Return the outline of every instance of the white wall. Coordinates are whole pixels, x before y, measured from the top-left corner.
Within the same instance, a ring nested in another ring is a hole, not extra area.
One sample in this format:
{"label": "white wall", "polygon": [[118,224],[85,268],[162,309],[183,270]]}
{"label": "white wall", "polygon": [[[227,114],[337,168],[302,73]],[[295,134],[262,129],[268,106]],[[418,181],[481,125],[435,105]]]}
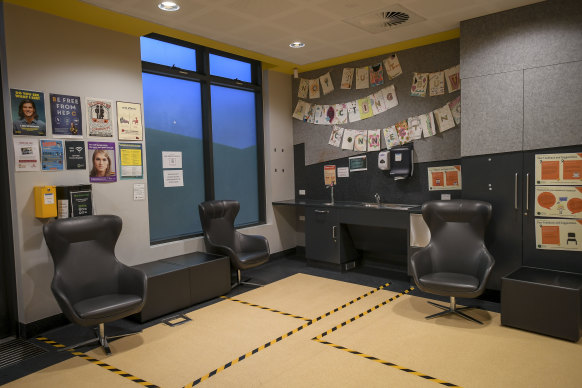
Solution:
{"label": "white wall", "polygon": [[[29,323],[61,312],[49,290],[53,272],[52,262],[42,235],[42,221],[34,217],[33,187],[39,185],[72,185],[89,183],[88,171],[38,172],[14,172],[9,88],[41,91],[45,93],[45,104],[48,108],[48,94],[53,93],[105,98],[113,100],[143,103],[139,43],[139,38],[87,25],[5,3],[5,39],[8,85],[4,84],[5,122],[11,184],[11,195],[19,319],[20,323]],[[265,235],[269,239],[272,253],[295,247],[292,220],[273,214],[271,200],[292,198],[294,193],[293,178],[292,125],[290,112],[291,80],[289,76],[265,71],[265,148],[267,212],[267,223],[242,232]],[[147,201],[133,201],[133,180],[123,180],[115,183],[93,184],[94,207],[97,214],[116,214],[122,217],[124,225],[116,250],[118,258],[129,266],[204,249],[203,238],[194,238],[150,247]],[[274,165],[285,167],[285,177],[271,173]],[[286,147],[284,154],[269,152],[274,147]],[[50,126],[47,122],[47,138],[52,137]]]}

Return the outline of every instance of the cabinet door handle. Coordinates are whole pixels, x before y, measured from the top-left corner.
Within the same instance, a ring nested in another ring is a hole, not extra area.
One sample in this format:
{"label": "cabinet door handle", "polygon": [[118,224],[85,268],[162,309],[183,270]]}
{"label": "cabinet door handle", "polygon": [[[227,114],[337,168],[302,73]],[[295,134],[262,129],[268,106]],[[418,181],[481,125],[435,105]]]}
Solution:
{"label": "cabinet door handle", "polygon": [[337,236],[336,233],[337,229],[336,229],[337,227],[336,226],[332,226],[332,237],[335,243],[336,241]]}
{"label": "cabinet door handle", "polygon": [[514,209],[517,210],[518,210],[518,173],[515,173],[514,192]]}
{"label": "cabinet door handle", "polygon": [[330,212],[327,210],[321,210],[315,209],[314,212],[316,213],[327,214]]}
{"label": "cabinet door handle", "polygon": [[527,211],[529,211],[529,173],[527,173],[526,176],[526,184],[525,188],[526,196],[526,214],[524,215],[527,215]]}

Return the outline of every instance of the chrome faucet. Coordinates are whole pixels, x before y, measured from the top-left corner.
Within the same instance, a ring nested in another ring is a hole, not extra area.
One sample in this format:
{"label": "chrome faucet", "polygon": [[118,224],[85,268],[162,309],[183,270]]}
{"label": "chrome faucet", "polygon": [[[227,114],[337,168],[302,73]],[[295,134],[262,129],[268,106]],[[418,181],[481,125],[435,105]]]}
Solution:
{"label": "chrome faucet", "polygon": [[331,189],[331,200],[330,202],[333,206],[334,202],[334,185],[331,185],[326,187]]}
{"label": "chrome faucet", "polygon": [[381,203],[380,202],[380,197],[379,193],[375,193],[374,197],[376,201],[377,204]]}

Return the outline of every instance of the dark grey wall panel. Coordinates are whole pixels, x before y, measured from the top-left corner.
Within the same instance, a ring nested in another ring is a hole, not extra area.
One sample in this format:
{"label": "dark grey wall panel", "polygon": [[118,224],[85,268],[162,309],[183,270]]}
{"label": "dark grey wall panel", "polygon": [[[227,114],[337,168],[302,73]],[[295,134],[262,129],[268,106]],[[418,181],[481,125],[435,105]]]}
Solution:
{"label": "dark grey wall panel", "polygon": [[580,109],[582,105],[582,62],[574,62],[544,67],[524,70],[524,150],[582,144],[582,130],[579,119]]}
{"label": "dark grey wall panel", "polygon": [[580,0],[550,0],[461,22],[460,54],[461,58],[461,78],[466,78],[575,61],[582,61],[582,5]]}
{"label": "dark grey wall panel", "polygon": [[461,141],[461,152],[462,156],[478,155],[522,150],[523,122],[523,72],[522,70],[462,80],[462,115],[463,131]]}
{"label": "dark grey wall panel", "polygon": [[[444,70],[459,64],[459,39],[447,41],[396,52],[404,73],[393,80],[388,80],[386,73],[383,85],[366,89],[356,90],[354,84],[350,90],[340,90],[341,75],[344,67],[360,67],[379,63],[392,52],[379,56],[300,74],[300,78],[313,79],[325,74],[329,71],[335,88],[334,92],[316,99],[306,99],[307,102],[318,105],[343,103],[359,99],[378,91],[391,84],[395,85],[399,105],[383,113],[361,121],[339,125],[344,128],[369,130],[385,128],[408,118],[433,111],[459,96],[460,92],[446,93],[440,96],[414,97],[410,96],[410,89],[414,72],[434,72]],[[305,143],[305,164],[309,165],[359,154],[362,152],[346,151],[328,144],[332,126],[309,124],[293,118],[294,144]],[[455,159],[460,157],[460,133],[461,129],[460,125],[442,134],[420,141],[415,141],[415,161],[422,162]],[[293,110],[298,100],[297,94],[299,79],[293,79]],[[382,149],[386,148],[382,138]]]}

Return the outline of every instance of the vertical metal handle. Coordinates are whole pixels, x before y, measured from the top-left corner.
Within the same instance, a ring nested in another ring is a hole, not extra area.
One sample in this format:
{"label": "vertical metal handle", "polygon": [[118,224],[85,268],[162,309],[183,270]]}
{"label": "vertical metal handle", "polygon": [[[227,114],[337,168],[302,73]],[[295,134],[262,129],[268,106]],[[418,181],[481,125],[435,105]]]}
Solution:
{"label": "vertical metal handle", "polygon": [[332,226],[332,237],[335,243],[336,241],[337,236],[336,233],[336,228],[337,228],[336,226]]}
{"label": "vertical metal handle", "polygon": [[526,211],[525,215],[527,215],[527,211],[529,211],[529,173],[527,173],[526,176],[526,183],[525,187],[526,197]]}
{"label": "vertical metal handle", "polygon": [[514,192],[514,209],[517,210],[518,210],[518,173],[515,173]]}

